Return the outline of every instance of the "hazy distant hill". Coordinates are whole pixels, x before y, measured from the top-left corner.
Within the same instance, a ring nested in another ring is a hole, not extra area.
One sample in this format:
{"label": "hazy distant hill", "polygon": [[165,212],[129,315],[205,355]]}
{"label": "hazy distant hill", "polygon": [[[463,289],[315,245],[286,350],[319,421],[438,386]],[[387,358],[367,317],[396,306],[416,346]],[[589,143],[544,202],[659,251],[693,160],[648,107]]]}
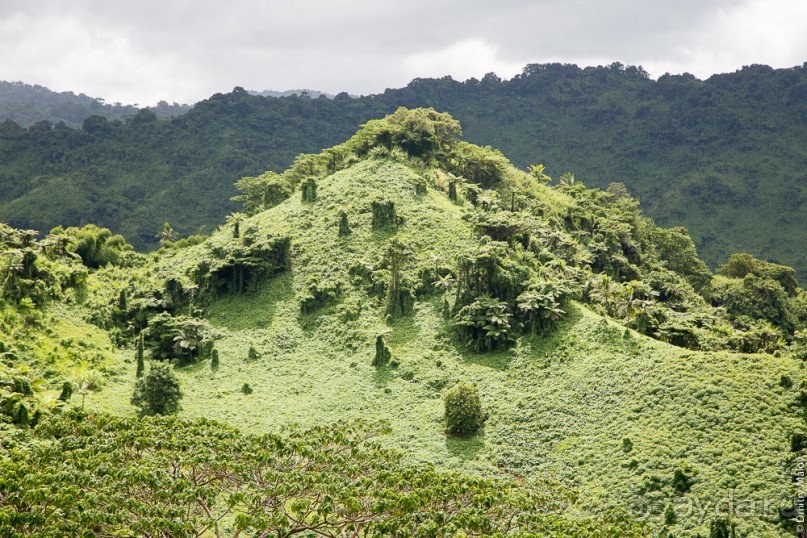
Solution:
{"label": "hazy distant hill", "polygon": [[[23,126],[27,127],[39,121],[62,122],[69,126],[80,127],[86,117],[96,114],[111,119],[122,119],[138,113],[139,107],[117,104],[106,104],[103,99],[89,97],[83,93],[78,95],[71,92],[55,92],[38,85],[31,85],[20,82],[10,82],[0,81],[0,120],[11,120]],[[149,107],[160,117],[175,116],[186,112],[191,106],[162,101],[156,107]]]}
{"label": "hazy distant hill", "polygon": [[[295,95],[281,98],[252,96],[240,89],[202,101],[186,114],[169,121],[155,121],[146,113],[119,125],[91,123],[82,131],[35,129],[21,130],[9,124],[0,129],[0,190],[0,220],[45,230],[54,225],[98,221],[123,233],[140,247],[153,242],[156,229],[167,219],[184,233],[211,226],[235,206],[228,201],[238,177],[285,168],[299,152],[315,152],[342,140],[368,119],[381,117],[401,106],[431,106],[459,118],[467,139],[497,147],[519,167],[541,162],[553,178],[570,171],[587,185],[604,187],[613,182],[624,182],[650,215],[664,225],[687,226],[705,260],[714,267],[735,251],[745,251],[798,268],[802,281],[807,280],[807,228],[804,224],[807,200],[807,66],[776,70],[756,65],[701,81],[689,75],[649,78],[641,68],[620,65],[582,69],[572,65],[528,65],[521,74],[506,82],[491,74],[481,80],[415,79],[407,87],[354,99],[343,93],[327,100]],[[58,205],[47,201],[53,189],[68,193]]]}
{"label": "hazy distant hill", "polygon": [[332,100],[336,95],[315,90],[303,89],[291,89],[293,90],[279,91],[268,90],[258,91],[250,91],[249,94],[265,97],[277,97],[300,96],[307,96],[313,98],[318,98],[322,96]]}

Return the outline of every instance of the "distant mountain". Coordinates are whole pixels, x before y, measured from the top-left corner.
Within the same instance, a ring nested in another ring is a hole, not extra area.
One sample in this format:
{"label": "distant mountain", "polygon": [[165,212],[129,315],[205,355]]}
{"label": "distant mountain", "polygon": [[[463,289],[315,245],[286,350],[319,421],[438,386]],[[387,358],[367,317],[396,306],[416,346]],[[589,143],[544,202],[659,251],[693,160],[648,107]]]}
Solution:
{"label": "distant mountain", "polygon": [[[282,171],[300,153],[312,153],[340,142],[370,119],[382,117],[400,107],[431,106],[460,120],[467,140],[497,147],[519,167],[542,162],[552,178],[568,172],[587,185],[605,188],[610,182],[621,182],[640,199],[645,211],[662,225],[687,227],[704,259],[712,268],[724,262],[731,252],[743,251],[797,268],[802,282],[807,281],[807,174],[807,65],[782,70],[756,65],[701,81],[690,75],[665,75],[654,81],[640,68],[618,65],[582,69],[573,65],[530,65],[510,81],[489,74],[480,80],[416,79],[406,87],[354,99],[344,93],[328,99],[253,96],[241,89],[199,102],[188,114],[166,121],[142,112],[120,125],[91,122],[82,130],[7,125],[0,127],[0,218],[15,225],[46,230],[57,224],[101,223],[123,233],[139,247],[156,244],[155,233],[167,219],[184,234],[210,228],[236,206],[229,201],[235,179],[269,170]],[[64,193],[58,204],[51,199],[53,191]]]}
{"label": "distant mountain", "polygon": [[[42,86],[25,84],[21,82],[10,82],[0,81],[0,120],[10,120],[26,128],[40,121],[48,121],[55,124],[61,122],[73,127],[80,127],[85,119],[92,115],[99,115],[110,119],[122,119],[133,116],[141,109],[137,107],[118,103],[106,104],[103,99],[89,97],[83,93],[78,95],[71,92],[54,92]],[[190,109],[190,105],[172,104],[162,101],[156,106],[148,108],[162,118],[180,115]]]}
{"label": "distant mountain", "polygon": [[[259,91],[249,91],[250,94],[265,97],[272,97],[307,96],[313,98],[318,98],[323,96],[329,99],[332,99],[336,96],[333,94],[322,92],[316,90],[302,89],[292,89],[294,90],[278,91],[266,90],[258,92]],[[359,97],[354,95],[350,95],[350,97]]]}

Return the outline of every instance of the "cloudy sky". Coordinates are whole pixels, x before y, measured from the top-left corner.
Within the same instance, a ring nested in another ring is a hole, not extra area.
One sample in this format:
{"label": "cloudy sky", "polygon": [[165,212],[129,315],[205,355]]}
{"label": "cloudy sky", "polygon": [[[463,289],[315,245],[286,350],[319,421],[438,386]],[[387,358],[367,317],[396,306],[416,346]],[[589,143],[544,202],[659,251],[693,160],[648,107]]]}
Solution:
{"label": "cloudy sky", "polygon": [[630,65],[642,65],[654,78],[665,73],[689,72],[701,78],[759,62],[781,68],[802,65],[807,59],[807,0],[496,0],[317,0],[229,0],[225,2],[206,0],[0,0],[0,80],[40,84],[58,91],[72,91],[127,104],[151,105],[161,100],[191,103],[239,85],[250,90],[308,88],[334,93],[368,94],[406,85],[413,78],[452,76],[459,81],[493,72],[507,79],[528,63],[560,62],[602,66],[617,61]]}

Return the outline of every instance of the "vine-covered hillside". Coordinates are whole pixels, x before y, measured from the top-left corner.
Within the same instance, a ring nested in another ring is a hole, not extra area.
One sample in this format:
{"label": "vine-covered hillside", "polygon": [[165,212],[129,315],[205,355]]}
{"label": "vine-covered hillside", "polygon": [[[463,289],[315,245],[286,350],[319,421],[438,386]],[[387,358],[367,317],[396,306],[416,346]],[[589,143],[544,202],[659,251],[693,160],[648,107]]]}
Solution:
{"label": "vine-covered hillside", "polygon": [[[780,509],[788,508],[795,494],[790,478],[798,456],[803,455],[807,297],[790,268],[738,253],[714,275],[701,260],[685,228],[659,228],[620,183],[589,190],[570,173],[551,185],[541,164],[519,171],[499,152],[462,141],[459,123],[431,109],[402,110],[368,123],[346,143],[306,156],[282,173],[268,172],[237,183],[244,212],[234,213],[209,237],[174,239],[166,227],[160,250],[147,255],[136,253],[120,237],[95,226],[59,229],[39,241],[34,233],[3,227],[3,462],[9,477],[32,476],[28,483],[53,484],[48,462],[69,468],[49,495],[23,495],[22,477],[0,481],[0,523],[15,528],[14,514],[65,511],[62,530],[94,524],[98,532],[139,532],[108,504],[108,483],[93,468],[127,485],[118,498],[140,522],[145,510],[142,500],[166,488],[153,518],[141,520],[157,529],[167,513],[177,536],[219,526],[227,534],[319,526],[333,535],[781,536],[793,531]],[[68,510],[53,495],[80,482],[93,485],[82,490],[103,519]],[[181,420],[145,421],[146,440],[134,425],[134,416],[178,413]],[[60,523],[45,517],[16,524],[23,536]],[[211,438],[199,454],[185,447],[199,430]],[[381,423],[389,432],[367,447],[361,437]],[[155,478],[146,485],[127,465],[145,465]],[[718,511],[727,498],[755,509]],[[419,472],[435,474],[434,487],[411,480]],[[295,425],[317,430],[259,437]],[[199,479],[216,476],[197,503]],[[270,478],[285,487],[280,494],[262,489]],[[146,497],[127,498],[128,492],[146,489]],[[192,466],[197,477],[172,472]],[[241,460],[229,446],[246,446]],[[359,475],[368,489],[352,490]]]}
{"label": "vine-covered hillside", "polygon": [[[254,96],[239,88],[198,103],[186,114],[161,122],[157,117],[178,111],[169,106],[126,114],[124,118],[103,117],[109,110],[87,112],[80,129],[68,127],[46,114],[32,121],[0,123],[0,221],[45,232],[57,225],[82,225],[89,222],[111,228],[139,248],[156,246],[155,232],[167,220],[183,234],[208,233],[232,209],[233,179],[267,170],[283,171],[300,152],[318,152],[347,138],[364,122],[393,112],[400,106],[437,108],[462,121],[468,141],[499,148],[518,168],[542,161],[553,178],[572,171],[589,185],[604,188],[611,182],[624,182],[652,218],[666,226],[687,226],[704,260],[713,269],[724,263],[732,252],[742,251],[795,267],[803,281],[807,276],[807,231],[800,216],[805,210],[804,150],[807,85],[805,66],[783,69],[755,65],[701,81],[690,75],[664,75],[652,80],[641,67],[614,65],[583,68],[574,65],[531,64],[509,81],[490,74],[480,80],[416,79],[405,87],[354,99],[343,92],[333,99],[292,96],[280,98]],[[28,104],[20,106],[29,117],[39,109]],[[55,191],[63,193],[56,205],[49,194]]]}

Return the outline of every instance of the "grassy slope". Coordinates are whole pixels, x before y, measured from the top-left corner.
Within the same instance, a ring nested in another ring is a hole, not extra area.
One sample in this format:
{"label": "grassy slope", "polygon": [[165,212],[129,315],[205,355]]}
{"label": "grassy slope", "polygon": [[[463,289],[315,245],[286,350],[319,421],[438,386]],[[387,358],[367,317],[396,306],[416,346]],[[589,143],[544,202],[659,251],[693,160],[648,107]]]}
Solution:
{"label": "grassy slope", "polygon": [[[205,363],[178,371],[185,394],[183,415],[220,419],[248,431],[270,431],[291,423],[311,424],[358,417],[389,420],[394,430],[387,442],[416,458],[444,467],[489,472],[501,470],[527,477],[543,472],[578,486],[587,503],[612,507],[637,506],[643,516],[645,502],[656,512],[647,516],[657,525],[667,502],[680,503],[679,522],[671,528],[677,537],[705,527],[715,514],[714,505],[724,497],[781,500],[789,491],[787,434],[800,428],[801,419],[790,406],[796,393],[778,386],[782,374],[798,380],[804,375],[789,358],[694,352],[676,348],[636,335],[626,340],[621,330],[579,305],[551,338],[522,338],[512,350],[485,354],[470,354],[455,337],[441,314],[439,297],[418,302],[412,315],[393,322],[385,319],[382,303],[351,284],[347,269],[355,261],[375,262],[391,235],[408,243],[422,260],[437,256],[449,261],[462,247],[473,243],[471,227],[460,218],[465,210],[434,188],[422,196],[414,196],[416,173],[404,165],[381,161],[367,161],[320,181],[316,203],[301,203],[299,195],[241,225],[256,225],[261,232],[292,234],[292,270],[272,280],[257,293],[220,299],[211,306],[208,319],[219,332],[220,368],[215,372]],[[482,434],[469,439],[446,438],[442,430],[442,398],[445,388],[461,378],[477,383],[492,414]],[[315,271],[319,277],[343,280],[346,291],[338,303],[301,316],[298,297]],[[88,406],[121,413],[133,413],[127,401],[134,381],[134,365],[119,365],[128,372],[87,398]],[[369,200],[378,194],[393,199],[405,222],[396,233],[371,231]],[[400,367],[377,369],[371,366],[375,336],[384,332]],[[670,484],[675,469],[689,465],[698,473],[690,493],[676,496]],[[754,536],[780,536],[783,531],[757,517],[739,518],[740,529]],[[338,209],[346,209],[354,232],[348,239],[337,238]],[[192,247],[167,263],[188,263],[194,256]],[[661,490],[640,493],[657,476]],[[258,360],[247,360],[250,343],[262,354]],[[232,232],[224,229],[210,241],[228,241]],[[687,503],[696,503],[704,511],[686,515]],[[632,452],[623,450],[623,438],[632,440]],[[244,382],[253,387],[250,396],[240,392]]]}

